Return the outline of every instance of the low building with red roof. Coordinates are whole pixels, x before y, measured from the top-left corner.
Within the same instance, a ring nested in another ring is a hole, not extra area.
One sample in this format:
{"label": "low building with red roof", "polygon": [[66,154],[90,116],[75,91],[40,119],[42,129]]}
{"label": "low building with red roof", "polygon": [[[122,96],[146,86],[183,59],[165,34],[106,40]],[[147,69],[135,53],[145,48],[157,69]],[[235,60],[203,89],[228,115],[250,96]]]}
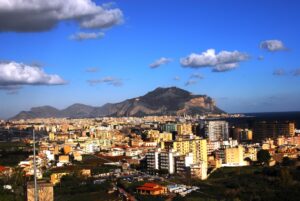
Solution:
{"label": "low building with red roof", "polygon": [[138,193],[144,195],[159,195],[166,194],[167,190],[167,188],[158,184],[154,183],[145,183],[145,184],[141,186],[136,188],[137,192]]}

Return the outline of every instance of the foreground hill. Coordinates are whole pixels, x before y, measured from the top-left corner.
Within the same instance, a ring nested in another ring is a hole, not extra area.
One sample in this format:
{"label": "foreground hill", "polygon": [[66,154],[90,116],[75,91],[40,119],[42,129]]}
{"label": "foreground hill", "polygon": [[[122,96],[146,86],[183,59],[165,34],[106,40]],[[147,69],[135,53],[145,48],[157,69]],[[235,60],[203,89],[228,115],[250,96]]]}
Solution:
{"label": "foreground hill", "polygon": [[96,107],[80,104],[74,104],[63,110],[59,110],[50,106],[37,107],[33,108],[29,111],[23,111],[11,119],[20,119],[43,118],[53,117],[60,118],[58,117],[81,118],[89,118],[107,116],[136,116],[159,115],[179,115],[188,114],[193,115],[197,114],[218,113],[225,113],[217,107],[212,99],[205,95],[195,95],[185,90],[175,87],[171,87],[167,88],[158,88],[146,94],[146,95],[126,100],[122,102],[113,104],[109,103],[100,107]]}

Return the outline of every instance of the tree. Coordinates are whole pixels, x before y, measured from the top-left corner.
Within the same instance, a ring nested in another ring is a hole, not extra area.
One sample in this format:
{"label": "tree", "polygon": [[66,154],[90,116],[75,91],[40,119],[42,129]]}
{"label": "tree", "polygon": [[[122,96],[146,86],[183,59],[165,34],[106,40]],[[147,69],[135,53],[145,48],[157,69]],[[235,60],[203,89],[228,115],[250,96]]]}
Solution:
{"label": "tree", "polygon": [[283,157],[282,162],[281,161],[282,166],[294,166],[295,165],[295,161],[292,160],[288,157]]}
{"label": "tree", "polygon": [[269,151],[265,150],[260,150],[259,152],[258,150],[257,157],[258,162],[259,162],[263,165],[268,164],[271,158]]}

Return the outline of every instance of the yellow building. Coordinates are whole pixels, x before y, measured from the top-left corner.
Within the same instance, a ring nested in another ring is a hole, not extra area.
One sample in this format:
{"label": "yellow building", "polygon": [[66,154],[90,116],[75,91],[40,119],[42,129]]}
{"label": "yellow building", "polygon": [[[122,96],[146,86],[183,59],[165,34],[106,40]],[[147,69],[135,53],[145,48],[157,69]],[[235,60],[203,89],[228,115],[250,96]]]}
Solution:
{"label": "yellow building", "polygon": [[207,163],[207,143],[206,139],[202,139],[198,137],[194,137],[193,139],[187,139],[179,137],[175,141],[163,142],[161,144],[161,148],[164,149],[172,149],[176,152],[180,153],[181,155],[185,155],[189,153],[193,153],[193,163],[198,163],[201,161],[203,161]]}
{"label": "yellow building", "polygon": [[69,163],[70,160],[69,155],[60,155],[59,158],[59,162],[64,163]]}
{"label": "yellow building", "polygon": [[49,135],[49,139],[50,141],[54,141],[55,139],[55,134],[52,132],[50,132]]}
{"label": "yellow building", "polygon": [[172,133],[166,132],[162,132],[164,133],[160,133],[159,136],[159,141],[157,142],[162,142],[171,141],[172,139]]}
{"label": "yellow building", "polygon": [[225,162],[227,166],[240,166],[244,165],[244,153],[243,155],[244,150],[243,146],[237,146],[239,147],[227,148],[225,150]]}
{"label": "yellow building", "polygon": [[181,124],[177,124],[177,131],[178,135],[191,134],[192,132],[192,124],[183,123]]}
{"label": "yellow building", "polygon": [[60,182],[61,178],[65,175],[66,175],[70,174],[66,172],[62,172],[58,173],[52,173],[50,177],[50,182],[54,185],[55,185]]}
{"label": "yellow building", "polygon": [[147,133],[147,138],[154,141],[158,139],[159,137],[160,131],[158,130],[148,130]]}

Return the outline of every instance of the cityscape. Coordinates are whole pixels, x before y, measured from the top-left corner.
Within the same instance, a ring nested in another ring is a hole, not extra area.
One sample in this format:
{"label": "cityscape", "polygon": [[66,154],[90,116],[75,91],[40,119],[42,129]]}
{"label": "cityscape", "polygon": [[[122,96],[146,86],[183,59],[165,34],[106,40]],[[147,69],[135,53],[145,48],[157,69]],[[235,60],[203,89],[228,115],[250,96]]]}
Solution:
{"label": "cityscape", "polygon": [[225,0],[150,1],[62,0],[43,1],[39,0],[0,0],[0,201],[203,201],[294,201],[300,198],[300,70],[299,65],[300,2],[294,1],[272,0],[251,1]]}

